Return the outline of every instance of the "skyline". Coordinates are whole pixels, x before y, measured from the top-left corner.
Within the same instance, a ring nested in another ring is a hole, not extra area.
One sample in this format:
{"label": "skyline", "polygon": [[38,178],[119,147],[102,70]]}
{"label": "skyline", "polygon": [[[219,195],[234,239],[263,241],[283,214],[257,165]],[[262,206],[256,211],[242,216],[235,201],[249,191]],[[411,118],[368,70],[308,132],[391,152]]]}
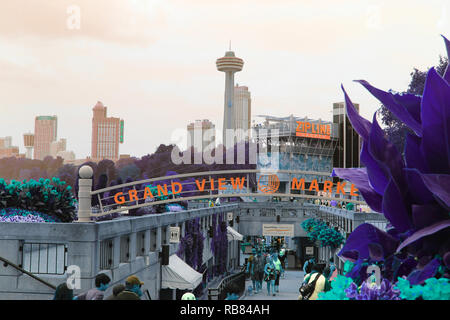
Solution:
{"label": "skyline", "polygon": [[[440,34],[449,29],[447,9],[442,1],[398,1],[393,4],[371,1],[344,1],[337,4],[332,1],[318,1],[313,4],[285,1],[282,6],[273,1],[227,1],[228,5],[197,0],[190,1],[188,5],[181,1],[150,1],[146,2],[100,1],[92,2],[75,0],[52,3],[20,1],[0,4],[0,93],[0,109],[3,115],[0,127],[0,136],[12,136],[13,143],[24,153],[23,134],[34,130],[34,117],[41,115],[58,115],[58,138],[67,138],[67,150],[73,150],[79,159],[90,155],[92,127],[92,108],[97,101],[102,101],[110,113],[125,120],[124,142],[120,147],[120,153],[139,157],[153,152],[160,143],[170,144],[170,134],[176,129],[186,129],[187,124],[198,119],[209,119],[221,131],[223,118],[224,76],[215,68],[215,60],[228,50],[230,38],[233,51],[246,62],[244,69],[236,74],[235,83],[249,88],[252,93],[252,115],[295,116],[331,121],[333,103],[345,100],[340,88],[341,82],[355,102],[360,104],[362,116],[370,119],[380,104],[361,86],[353,83],[353,79],[365,79],[381,89],[406,90],[414,67],[424,70],[438,63],[439,55],[445,56]],[[66,27],[67,9],[71,5],[79,5],[81,21],[80,30],[71,30]],[[23,19],[17,20],[19,10]],[[383,51],[378,48],[392,48]]]}

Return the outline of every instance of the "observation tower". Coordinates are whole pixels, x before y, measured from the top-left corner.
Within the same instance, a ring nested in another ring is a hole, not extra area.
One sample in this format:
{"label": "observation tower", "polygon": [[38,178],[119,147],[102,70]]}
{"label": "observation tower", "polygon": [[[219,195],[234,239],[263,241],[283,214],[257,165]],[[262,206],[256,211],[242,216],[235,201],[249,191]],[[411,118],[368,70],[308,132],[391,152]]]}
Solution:
{"label": "observation tower", "polygon": [[244,62],[241,58],[236,57],[234,52],[230,50],[226,52],[224,57],[219,58],[216,60],[216,64],[218,71],[225,72],[225,84],[224,107],[223,136],[223,144],[227,147],[226,140],[226,129],[235,129],[235,126],[233,122],[234,116],[234,73],[242,70]]}

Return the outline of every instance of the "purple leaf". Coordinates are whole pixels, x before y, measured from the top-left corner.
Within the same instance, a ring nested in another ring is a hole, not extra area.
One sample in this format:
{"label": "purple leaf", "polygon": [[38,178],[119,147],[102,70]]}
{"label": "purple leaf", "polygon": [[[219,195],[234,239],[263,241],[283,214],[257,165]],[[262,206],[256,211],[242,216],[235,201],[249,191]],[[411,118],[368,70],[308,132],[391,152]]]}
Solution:
{"label": "purple leaf", "polygon": [[[378,161],[375,160],[368,150],[368,141],[364,141],[362,145],[362,151],[361,149],[360,159],[362,163],[366,166],[367,170],[367,174],[369,181],[370,186],[380,195],[383,195],[389,181],[389,175],[388,171],[384,166],[380,165]],[[381,210],[381,200],[380,202],[380,212]]]}
{"label": "purple leaf", "polygon": [[385,133],[378,124],[375,113],[373,117],[373,121],[370,133],[368,149],[373,158],[378,161],[379,165],[386,167],[389,171],[391,177],[400,185],[405,185],[404,180],[403,171],[404,163],[402,157],[400,153],[397,149],[394,144],[385,139]]}
{"label": "purple leaf", "polygon": [[438,75],[434,68],[431,68],[427,75],[422,101],[422,108],[421,112],[422,124],[422,136],[421,153],[426,160],[432,173],[446,173],[450,172],[450,90],[449,84]]}
{"label": "purple leaf", "polygon": [[443,259],[444,263],[447,268],[450,268],[450,251],[446,253],[445,252]]}
{"label": "purple leaf", "polygon": [[398,187],[395,182],[391,179],[385,191],[382,202],[383,214],[397,230],[401,233],[405,232],[409,230],[413,227],[407,208],[401,193]]}
{"label": "purple leaf", "polygon": [[410,106],[414,104],[420,105],[420,97],[412,95],[405,95],[404,97],[398,94],[396,95],[383,91],[372,86],[365,80],[355,80],[361,84],[402,122],[412,129],[418,136],[421,136],[421,127],[420,123],[413,117],[409,110],[399,103],[398,101],[407,102]]}
{"label": "purple leaf", "polygon": [[418,270],[414,271],[409,275],[408,280],[409,281],[411,285],[416,285],[421,284],[427,279],[433,277],[436,273],[440,265],[440,260],[436,258],[432,260],[421,270]]}
{"label": "purple leaf", "polygon": [[349,236],[344,246],[338,255],[340,255],[346,251],[355,250],[359,251],[359,260],[369,258],[369,244],[374,243],[378,243],[383,249],[385,256],[387,256],[395,252],[395,250],[398,244],[398,240],[397,240],[385,232],[368,223],[365,223],[358,226]]}
{"label": "purple leaf", "polygon": [[429,169],[427,164],[424,158],[422,157],[420,149],[422,139],[414,135],[408,133],[406,137],[405,147],[404,151],[405,163],[408,168],[414,168],[423,173],[428,173]]}
{"label": "purple leaf", "polygon": [[412,257],[408,258],[399,266],[399,267],[396,274],[396,277],[401,277],[409,275],[416,266],[417,266],[418,262]]}
{"label": "purple leaf", "polygon": [[436,223],[445,219],[446,218],[446,214],[440,206],[433,204],[426,205],[412,205],[412,217],[414,226],[418,229],[421,229]]}
{"label": "purple leaf", "polygon": [[353,262],[357,261],[359,257],[359,252],[356,250],[347,250],[349,251],[342,252],[341,256]]}
{"label": "purple leaf", "polygon": [[344,93],[345,98],[347,115],[352,125],[355,130],[364,140],[368,140],[371,126],[371,123],[367,120],[359,115],[359,114],[356,110],[352,102],[348,96],[343,86],[341,84],[341,87]]}
{"label": "purple leaf", "polygon": [[416,232],[409,237],[400,244],[396,251],[398,252],[408,245],[424,237],[435,233],[450,226],[450,220],[444,220],[422,229]]}
{"label": "purple leaf", "polygon": [[428,189],[438,197],[450,208],[450,175],[446,174],[422,174],[421,176],[424,182]]}
{"label": "purple leaf", "polygon": [[342,179],[347,180],[354,184],[359,191],[366,202],[370,208],[376,212],[382,212],[382,207],[381,205],[382,201],[382,197],[370,187],[367,176],[367,172],[365,168],[334,168],[332,172],[332,176],[337,176]]}
{"label": "purple leaf", "polygon": [[[444,39],[445,44],[446,48],[448,61],[450,61],[450,42],[445,36],[441,35]],[[450,82],[450,62],[447,66],[446,70],[444,74],[444,78],[449,84]]]}
{"label": "purple leaf", "polygon": [[411,198],[415,203],[423,205],[436,202],[434,196],[426,186],[423,181],[421,175],[419,171],[415,169],[404,169],[404,171],[406,178],[409,193]]}
{"label": "purple leaf", "polygon": [[371,260],[375,261],[379,261],[383,260],[384,256],[383,249],[380,244],[376,243],[370,243],[368,244],[369,250],[369,255]]}

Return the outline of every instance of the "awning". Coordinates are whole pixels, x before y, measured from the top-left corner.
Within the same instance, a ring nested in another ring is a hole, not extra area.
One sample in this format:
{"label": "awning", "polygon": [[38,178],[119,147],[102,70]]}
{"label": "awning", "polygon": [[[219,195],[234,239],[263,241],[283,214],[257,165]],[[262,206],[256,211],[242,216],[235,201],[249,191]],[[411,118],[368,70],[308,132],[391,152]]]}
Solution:
{"label": "awning", "polygon": [[169,257],[169,265],[162,265],[162,288],[167,289],[176,289],[185,290],[187,289],[194,290],[202,281],[203,274],[199,273],[192,268],[181,259],[175,254],[174,254]]}
{"label": "awning", "polygon": [[239,233],[231,227],[229,225],[227,228],[227,237],[229,241],[236,240],[243,240],[243,235]]}

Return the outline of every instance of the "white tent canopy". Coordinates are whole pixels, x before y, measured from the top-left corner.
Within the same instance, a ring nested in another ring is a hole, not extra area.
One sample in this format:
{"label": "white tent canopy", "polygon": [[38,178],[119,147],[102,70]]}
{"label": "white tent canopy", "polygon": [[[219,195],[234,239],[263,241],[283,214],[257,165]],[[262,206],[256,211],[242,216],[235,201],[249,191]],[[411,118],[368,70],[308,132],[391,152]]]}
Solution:
{"label": "white tent canopy", "polygon": [[227,229],[227,238],[229,241],[236,240],[243,240],[243,235],[239,233],[234,229],[232,227],[228,226]]}
{"label": "white tent canopy", "polygon": [[175,254],[174,254],[169,257],[169,264],[162,266],[162,288],[186,290],[187,289],[194,290],[202,281],[203,274],[199,273],[192,268],[181,259]]}

